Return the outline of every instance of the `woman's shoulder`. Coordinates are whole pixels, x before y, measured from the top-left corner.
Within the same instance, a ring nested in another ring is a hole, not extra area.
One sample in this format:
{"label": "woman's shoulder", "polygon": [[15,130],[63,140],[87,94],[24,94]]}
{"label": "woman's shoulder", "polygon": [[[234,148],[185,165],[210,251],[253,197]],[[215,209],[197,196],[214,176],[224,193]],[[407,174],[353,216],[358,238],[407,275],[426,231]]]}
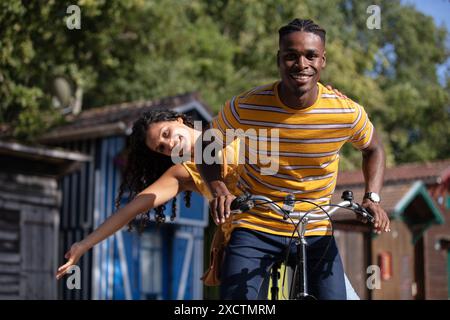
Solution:
{"label": "woman's shoulder", "polygon": [[188,171],[182,163],[178,164],[175,164],[168,169],[165,174],[172,176],[180,180],[192,180],[191,177],[191,176]]}
{"label": "woman's shoulder", "polygon": [[181,191],[184,191],[189,190],[198,192],[198,188],[195,183],[192,175],[190,171],[186,166],[185,163],[179,163],[181,164],[176,164],[171,167],[167,170],[167,173],[178,180],[181,188]]}
{"label": "woman's shoulder", "polygon": [[180,185],[184,191],[188,190],[196,192],[208,198],[209,194],[209,191],[202,179],[200,174],[198,171],[194,162],[182,162],[184,163],[174,165],[173,169],[177,177],[180,182]]}

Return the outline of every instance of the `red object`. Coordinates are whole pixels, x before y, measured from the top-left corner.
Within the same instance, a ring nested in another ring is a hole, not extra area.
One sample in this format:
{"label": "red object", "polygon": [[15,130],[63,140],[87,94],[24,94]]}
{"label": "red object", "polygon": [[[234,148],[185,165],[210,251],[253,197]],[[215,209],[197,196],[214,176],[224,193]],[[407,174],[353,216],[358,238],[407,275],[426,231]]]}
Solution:
{"label": "red object", "polygon": [[434,189],[433,195],[439,196],[443,196],[448,192],[450,191],[450,168],[447,168],[447,169],[443,171],[441,175],[438,179],[438,185],[435,190]]}
{"label": "red object", "polygon": [[392,276],[392,256],[390,252],[386,251],[379,253],[378,258],[378,264],[380,267],[381,275],[381,279],[384,280],[389,280]]}

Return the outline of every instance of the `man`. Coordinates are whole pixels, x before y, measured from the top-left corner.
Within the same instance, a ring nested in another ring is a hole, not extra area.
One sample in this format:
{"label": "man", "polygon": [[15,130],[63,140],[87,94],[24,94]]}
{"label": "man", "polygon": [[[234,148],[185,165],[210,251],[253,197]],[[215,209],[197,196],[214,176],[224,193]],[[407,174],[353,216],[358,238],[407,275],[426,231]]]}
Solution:
{"label": "man", "polygon": [[[224,143],[228,129],[241,129],[245,132],[264,129],[269,131],[268,141],[278,138],[278,171],[269,175],[264,172],[263,161],[252,162],[250,157],[266,152],[267,144],[258,144],[258,150],[254,150],[251,137],[245,141],[245,163],[237,186],[239,190],[266,196],[277,201],[283,201],[287,194],[293,194],[297,200],[304,200],[321,205],[329,203],[336,184],[339,157],[338,153],[344,142],[350,142],[362,152],[366,194],[362,203],[375,217],[375,232],[389,231],[389,219],[379,203],[385,165],[385,156],[383,148],[367,115],[362,107],[349,99],[339,97],[319,83],[321,70],[326,66],[325,39],[326,32],[312,21],[296,19],[279,29],[279,48],[277,60],[281,81],[252,89],[229,100],[211,125],[221,131]],[[221,298],[226,299],[264,299],[267,295],[270,266],[277,260],[284,258],[286,250],[290,251],[290,264],[294,264],[295,246],[289,241],[296,227],[290,221],[283,219],[267,208],[256,207],[246,213],[230,216],[230,205],[235,196],[230,193],[220,175],[220,165],[197,165],[214,198],[210,203],[211,213],[217,225],[228,225],[227,230],[230,234],[221,273]],[[307,246],[309,292],[319,299],[346,299],[343,268],[335,241],[331,237],[331,222],[327,219],[314,219],[322,211],[310,203],[296,202],[294,213],[303,213],[312,210],[306,232]]]}

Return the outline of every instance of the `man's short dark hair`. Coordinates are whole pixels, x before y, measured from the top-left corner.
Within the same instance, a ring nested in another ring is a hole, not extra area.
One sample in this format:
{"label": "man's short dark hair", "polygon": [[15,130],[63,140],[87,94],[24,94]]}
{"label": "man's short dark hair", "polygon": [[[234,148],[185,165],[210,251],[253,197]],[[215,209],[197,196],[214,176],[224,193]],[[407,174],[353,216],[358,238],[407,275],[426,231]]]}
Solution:
{"label": "man's short dark hair", "polygon": [[326,40],[326,31],[318,25],[311,20],[307,19],[300,19],[296,18],[286,25],[281,27],[278,32],[279,32],[279,42],[281,42],[282,38],[287,35],[293,32],[297,32],[301,31],[313,33],[319,36],[322,40],[324,45]]}

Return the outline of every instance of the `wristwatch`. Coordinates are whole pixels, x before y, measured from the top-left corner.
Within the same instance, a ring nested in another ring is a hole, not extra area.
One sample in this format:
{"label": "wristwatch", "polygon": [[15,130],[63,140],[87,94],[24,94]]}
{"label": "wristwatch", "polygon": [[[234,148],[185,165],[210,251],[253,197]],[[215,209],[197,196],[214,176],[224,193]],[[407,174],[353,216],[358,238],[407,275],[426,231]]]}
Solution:
{"label": "wristwatch", "polygon": [[365,192],[364,199],[368,199],[375,203],[380,203],[381,200],[379,195],[377,193],[373,192],[367,192],[366,194]]}

